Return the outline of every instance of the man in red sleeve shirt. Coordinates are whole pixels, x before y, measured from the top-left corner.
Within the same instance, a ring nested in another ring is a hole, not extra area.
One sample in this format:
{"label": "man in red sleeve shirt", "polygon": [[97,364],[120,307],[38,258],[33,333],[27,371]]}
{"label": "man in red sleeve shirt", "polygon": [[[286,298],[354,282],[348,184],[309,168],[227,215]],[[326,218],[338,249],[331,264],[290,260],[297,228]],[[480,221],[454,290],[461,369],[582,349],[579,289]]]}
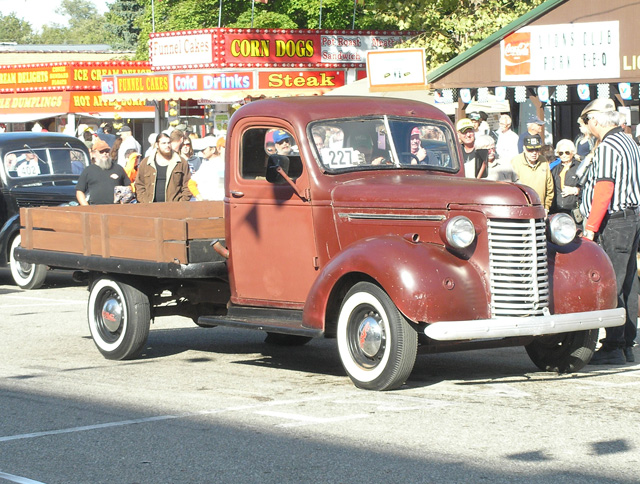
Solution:
{"label": "man in red sleeve shirt", "polygon": [[618,290],[618,307],[626,308],[627,318],[623,326],[608,328],[602,346],[593,356],[590,364],[622,364],[635,361],[632,349],[637,330],[638,310],[638,296],[637,255],[640,236],[640,220],[638,214],[638,207],[640,203],[640,150],[636,143],[622,131],[618,124],[619,116],[612,99],[596,99],[586,106],[581,115],[582,120],[599,142],[583,188],[583,196],[581,210],[586,221],[583,237],[596,241],[604,250],[610,258],[615,271]]}

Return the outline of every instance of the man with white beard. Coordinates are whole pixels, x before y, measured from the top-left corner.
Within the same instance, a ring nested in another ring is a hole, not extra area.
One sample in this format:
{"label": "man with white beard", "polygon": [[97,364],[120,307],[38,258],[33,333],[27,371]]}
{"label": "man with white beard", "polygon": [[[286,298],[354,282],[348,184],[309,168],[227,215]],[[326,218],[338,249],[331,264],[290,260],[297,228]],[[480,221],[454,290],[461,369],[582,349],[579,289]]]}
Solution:
{"label": "man with white beard", "polygon": [[86,167],[82,172],[78,180],[76,187],[76,197],[80,205],[110,204],[114,203],[114,190],[116,186],[129,186],[131,182],[123,167],[118,164],[113,162],[109,155],[110,149],[108,144],[102,140],[97,140],[93,145],[91,150],[92,164]]}

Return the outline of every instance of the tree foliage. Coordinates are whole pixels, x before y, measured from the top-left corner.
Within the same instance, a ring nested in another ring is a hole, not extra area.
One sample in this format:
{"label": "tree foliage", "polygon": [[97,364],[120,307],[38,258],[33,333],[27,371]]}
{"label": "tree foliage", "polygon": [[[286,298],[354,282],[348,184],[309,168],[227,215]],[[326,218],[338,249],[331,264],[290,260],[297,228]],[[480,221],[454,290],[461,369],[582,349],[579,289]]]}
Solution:
{"label": "tree foliage", "polygon": [[7,15],[2,15],[0,12],[0,42],[16,42],[19,44],[31,43],[33,34],[33,30],[31,24],[23,19],[18,18],[14,12],[12,12]]}
{"label": "tree foliage", "polygon": [[34,36],[29,23],[12,15],[0,16],[1,35],[7,40],[33,38],[43,43],[109,43],[116,48],[136,49],[136,59],[148,59],[148,35],[154,31],[159,32],[219,27],[248,28],[333,29],[394,30],[422,32],[405,45],[427,49],[428,68],[433,69],[487,37],[523,14],[541,4],[543,0],[357,0],[354,11],[354,0],[271,0],[266,4],[256,2],[252,13],[252,0],[115,0],[109,5],[110,11],[102,16],[88,0],[63,0],[61,13],[69,18],[68,25],[45,25],[41,34]]}

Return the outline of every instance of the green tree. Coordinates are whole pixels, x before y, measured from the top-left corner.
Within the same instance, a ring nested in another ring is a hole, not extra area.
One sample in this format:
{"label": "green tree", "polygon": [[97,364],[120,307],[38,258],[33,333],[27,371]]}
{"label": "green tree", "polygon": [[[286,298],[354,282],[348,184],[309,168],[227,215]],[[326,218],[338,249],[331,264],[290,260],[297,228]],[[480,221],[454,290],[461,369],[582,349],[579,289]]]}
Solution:
{"label": "green tree", "polygon": [[544,0],[415,0],[390,3],[382,0],[368,0],[367,13],[387,23],[394,24],[399,30],[415,30],[423,32],[401,47],[421,47],[427,50],[427,67],[430,71],[481,41],[519,17],[541,4]]}
{"label": "green tree", "polygon": [[107,30],[105,15],[99,14],[93,3],[88,0],[62,0],[61,6],[55,12],[69,18],[67,25],[53,24],[43,26],[42,32],[35,36],[34,42],[45,44],[113,44],[117,39]]}
{"label": "green tree", "polygon": [[140,38],[141,30],[139,26],[139,19],[144,15],[144,5],[138,0],[115,0],[114,3],[109,4],[109,11],[105,14],[106,28],[115,40],[111,45],[115,49],[132,50],[136,50],[138,42]]}
{"label": "green tree", "polygon": [[2,15],[0,12],[0,42],[16,42],[19,44],[23,44],[30,43],[33,36],[33,30],[31,24],[23,19],[18,18],[14,12],[12,12],[7,15]]}

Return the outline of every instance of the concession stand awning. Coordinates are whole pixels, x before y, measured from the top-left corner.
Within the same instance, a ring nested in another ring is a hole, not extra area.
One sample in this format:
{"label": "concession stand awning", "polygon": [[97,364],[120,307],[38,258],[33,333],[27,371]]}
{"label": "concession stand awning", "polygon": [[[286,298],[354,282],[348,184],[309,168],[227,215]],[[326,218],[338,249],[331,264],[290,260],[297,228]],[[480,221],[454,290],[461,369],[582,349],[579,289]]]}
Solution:
{"label": "concession stand awning", "polygon": [[123,101],[104,100],[101,95],[101,76],[121,73],[138,73],[150,71],[149,63],[142,61],[81,61],[10,65],[0,65],[0,123],[22,124],[44,119],[54,118],[60,126],[66,125],[69,131],[75,130],[76,119],[89,118],[111,119],[117,117],[136,119],[142,118],[151,119],[154,115],[154,107],[146,105],[144,101],[127,100]]}
{"label": "concession stand awning", "polygon": [[[102,79],[102,98],[111,101],[176,101],[197,100],[199,105],[229,104],[251,98],[308,95],[320,95],[365,75],[365,61],[367,51],[392,47],[406,40],[417,32],[373,31],[355,31],[211,28],[189,31],[150,33],[149,56],[152,72],[145,74],[123,74],[105,75]],[[163,117],[161,112],[156,121]]]}
{"label": "concession stand awning", "polygon": [[640,2],[633,0],[548,0],[475,46],[428,74],[428,84],[446,99],[456,101],[464,110],[466,102],[491,94],[510,101],[514,117],[525,118],[526,113],[534,113],[547,120],[547,131],[553,132],[555,139],[572,138],[577,134],[577,117],[586,103],[598,97],[612,97],[633,124],[638,124],[638,86],[640,66],[640,30],[637,26],[637,20],[640,16]]}

